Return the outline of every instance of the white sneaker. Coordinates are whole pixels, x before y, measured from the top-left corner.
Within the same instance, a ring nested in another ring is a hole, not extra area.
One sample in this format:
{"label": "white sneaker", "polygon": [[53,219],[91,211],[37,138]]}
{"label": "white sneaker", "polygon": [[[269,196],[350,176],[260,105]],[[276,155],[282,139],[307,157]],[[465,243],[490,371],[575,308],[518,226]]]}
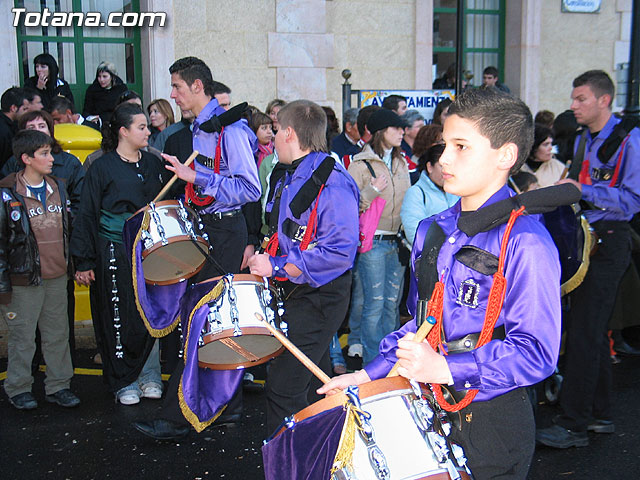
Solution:
{"label": "white sneaker", "polygon": [[158,385],[154,383],[150,383],[142,386],[141,388],[142,392],[142,397],[152,399],[161,399],[162,395],[162,389]]}
{"label": "white sneaker", "polygon": [[362,344],[354,344],[349,346],[348,352],[348,356],[351,357],[358,357],[362,358],[363,354],[363,348]]}
{"label": "white sneaker", "polygon": [[137,392],[133,391],[128,391],[118,395],[118,400],[121,404],[126,405],[134,405],[139,403],[140,402],[140,398]]}

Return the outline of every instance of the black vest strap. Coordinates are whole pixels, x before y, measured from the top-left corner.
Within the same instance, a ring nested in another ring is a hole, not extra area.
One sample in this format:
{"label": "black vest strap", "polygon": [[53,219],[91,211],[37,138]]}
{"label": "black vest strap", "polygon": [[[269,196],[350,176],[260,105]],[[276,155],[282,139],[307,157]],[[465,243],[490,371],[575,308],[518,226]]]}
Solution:
{"label": "black vest strap", "polygon": [[586,144],[587,129],[584,129],[581,134],[577,150],[575,154],[568,173],[567,177],[576,181],[578,181],[579,176],[585,156]]}
{"label": "black vest strap", "polygon": [[331,156],[327,156],[315,170],[310,179],[306,181],[291,202],[289,206],[294,217],[298,219],[311,205],[318,195],[321,187],[325,184],[333,170],[335,165],[335,161]]}
{"label": "black vest strap", "polygon": [[434,287],[438,280],[437,261],[440,249],[446,238],[445,233],[435,220],[430,226],[425,237],[423,247],[419,261],[415,268],[418,275],[418,296],[419,300],[428,300]]}

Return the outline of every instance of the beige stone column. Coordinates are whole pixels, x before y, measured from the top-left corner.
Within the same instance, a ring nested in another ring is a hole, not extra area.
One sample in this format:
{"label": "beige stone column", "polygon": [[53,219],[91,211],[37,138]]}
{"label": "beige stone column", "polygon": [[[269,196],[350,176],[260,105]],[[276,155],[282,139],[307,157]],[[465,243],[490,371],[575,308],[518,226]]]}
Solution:
{"label": "beige stone column", "polygon": [[302,98],[328,105],[326,69],[334,67],[334,35],[327,33],[326,22],[326,5],[324,0],[276,0],[276,31],[268,33],[268,67],[276,69],[277,86],[276,84],[277,97],[289,101]]}
{"label": "beige stone column", "polygon": [[431,89],[433,80],[432,75],[433,51],[433,0],[416,0],[415,5],[415,90],[427,90]]}
{"label": "beige stone column", "polygon": [[141,38],[142,70],[143,86],[143,104],[148,105],[153,99],[162,98],[169,100],[171,90],[169,68],[175,59],[174,42],[174,18],[173,11],[174,5],[172,0],[141,0],[141,12],[167,12],[167,19],[164,27],[156,26],[152,28],[140,28]]}
{"label": "beige stone column", "polygon": [[519,96],[530,108],[533,113],[537,112],[539,101],[540,66],[540,43],[542,0],[511,0],[506,2],[505,61],[506,68],[504,81],[515,95]]}

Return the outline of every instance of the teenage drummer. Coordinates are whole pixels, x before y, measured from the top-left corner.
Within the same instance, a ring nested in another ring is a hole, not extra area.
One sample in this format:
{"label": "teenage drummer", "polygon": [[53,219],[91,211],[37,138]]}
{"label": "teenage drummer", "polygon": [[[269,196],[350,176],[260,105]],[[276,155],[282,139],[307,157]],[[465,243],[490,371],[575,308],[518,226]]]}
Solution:
{"label": "teenage drummer", "polygon": [[[289,339],[314,362],[323,366],[329,371],[329,345],[346,315],[350,296],[351,272],[358,242],[358,203],[359,197],[357,185],[343,167],[326,154],[326,117],[321,107],[307,100],[298,100],[285,105],[278,113],[279,130],[274,140],[280,165],[286,170],[276,185],[266,208],[272,235],[266,253],[254,255],[248,262],[251,273],[265,277],[275,277],[275,283],[283,290],[285,301],[284,319],[287,323]],[[307,397],[312,375],[290,352],[286,351],[271,362],[266,385],[267,399],[267,425],[270,434],[281,424],[284,418],[309,405]]]}
{"label": "teenage drummer", "polygon": [[[458,220],[515,194],[506,185],[508,176],[519,169],[527,157],[533,137],[533,121],[530,111],[521,100],[493,89],[473,89],[461,93],[451,106],[444,127],[445,149],[440,159],[446,192],[460,196],[461,200],[448,210],[424,220],[419,224],[412,254],[412,280],[408,306],[415,319],[386,337],[380,344],[380,354],[363,370],[336,378],[321,388],[317,393],[335,393],[351,384],[359,384],[384,377],[399,359],[399,375],[432,385],[439,404],[445,409],[457,411],[458,425],[452,429],[451,439],[463,447],[474,478],[525,478],[533,455],[535,426],[532,409],[524,387],[541,381],[553,372],[559,352],[560,334],[560,269],[557,251],[547,230],[535,217],[519,216],[508,222],[469,236],[460,229]],[[416,330],[418,291],[424,302],[432,293],[431,288],[426,295],[421,283],[428,275],[430,258],[437,258],[431,275],[437,281],[428,311],[438,319],[426,342],[411,341]],[[506,286],[494,278],[494,272],[503,270]],[[456,400],[446,399],[441,386],[452,392]],[[476,348],[483,330],[488,343]],[[421,254],[427,248],[430,256]],[[509,235],[507,225],[513,225]]]}
{"label": "teenage drummer", "polygon": [[[193,163],[194,169],[183,164],[174,156],[162,155],[170,163],[166,167],[187,183],[185,200],[199,215],[213,249],[210,253],[213,261],[207,261],[197,276],[191,279],[196,282],[240,271],[244,250],[247,244],[247,228],[241,208],[245,203],[257,201],[261,195],[261,188],[253,153],[257,146],[257,138],[244,119],[226,127],[222,133],[206,131],[200,128],[207,120],[227,112],[213,96],[214,83],[210,69],[202,60],[194,57],[185,57],[176,61],[170,68],[172,92],[171,97],[182,110],[190,110],[196,116],[192,128],[193,149],[201,153]],[[184,365],[179,361],[170,381],[160,418],[147,422],[135,422],[133,426],[143,433],[157,439],[177,439],[185,436],[190,428],[179,405],[178,388]],[[233,423],[240,419],[242,406],[240,387],[218,421]]]}
{"label": "teenage drummer", "polygon": [[161,399],[162,387],[158,345],[147,331],[136,306],[133,291],[130,255],[123,245],[123,231],[125,220],[153,199],[161,189],[167,175],[160,159],[142,149],[147,146],[150,133],[147,126],[147,119],[142,109],[135,104],[125,103],[116,108],[109,122],[103,130],[102,148],[106,153],[88,169],[82,191],[79,209],[74,225],[70,246],[77,271],[74,278],[81,285],[91,285],[91,309],[98,350],[102,357],[104,381],[120,403],[126,405],[138,404],[142,397]]}

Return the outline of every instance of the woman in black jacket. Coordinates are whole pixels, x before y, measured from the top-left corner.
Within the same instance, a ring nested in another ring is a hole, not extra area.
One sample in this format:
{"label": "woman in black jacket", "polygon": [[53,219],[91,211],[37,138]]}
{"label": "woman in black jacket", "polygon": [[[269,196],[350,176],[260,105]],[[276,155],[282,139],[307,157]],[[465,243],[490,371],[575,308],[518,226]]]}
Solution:
{"label": "woman in black jacket", "polygon": [[56,61],[53,56],[47,53],[38,54],[34,59],[34,63],[36,75],[29,78],[25,81],[25,86],[36,90],[40,96],[45,109],[49,108],[52,99],[57,96],[63,96],[74,103],[74,98],[68,83],[59,76],[59,69]]}
{"label": "woman in black jacket", "polygon": [[87,89],[85,95],[85,102],[83,112],[83,117],[100,117],[102,124],[107,124],[117,104],[118,98],[129,89],[117,74],[115,67],[111,62],[104,61],[99,64],[96,73],[96,77],[93,83]]}

